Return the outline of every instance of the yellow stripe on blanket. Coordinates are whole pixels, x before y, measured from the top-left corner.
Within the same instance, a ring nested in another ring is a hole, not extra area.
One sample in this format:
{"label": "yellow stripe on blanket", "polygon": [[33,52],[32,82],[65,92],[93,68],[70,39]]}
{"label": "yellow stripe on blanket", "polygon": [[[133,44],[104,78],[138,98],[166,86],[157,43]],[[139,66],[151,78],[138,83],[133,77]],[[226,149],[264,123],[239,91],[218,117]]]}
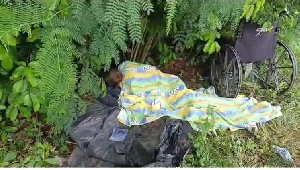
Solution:
{"label": "yellow stripe on blanket", "polygon": [[[119,66],[119,70],[123,73],[124,79],[121,85],[122,90],[119,98],[121,110],[118,116],[118,120],[122,123],[129,126],[134,125],[142,125],[153,121],[165,116],[168,116],[175,119],[180,119],[188,121],[195,130],[201,130],[204,124],[208,119],[213,121],[214,129],[229,129],[233,130],[246,128],[253,125],[253,123],[264,123],[282,115],[279,107],[276,107],[265,101],[258,103],[256,99],[250,97],[246,97],[241,95],[236,98],[226,98],[218,97],[214,92],[214,87],[195,91],[187,88],[183,81],[179,77],[172,75],[163,73],[156,68],[150,65],[142,64],[126,61]],[[208,112],[208,107],[212,107],[213,113]]]}

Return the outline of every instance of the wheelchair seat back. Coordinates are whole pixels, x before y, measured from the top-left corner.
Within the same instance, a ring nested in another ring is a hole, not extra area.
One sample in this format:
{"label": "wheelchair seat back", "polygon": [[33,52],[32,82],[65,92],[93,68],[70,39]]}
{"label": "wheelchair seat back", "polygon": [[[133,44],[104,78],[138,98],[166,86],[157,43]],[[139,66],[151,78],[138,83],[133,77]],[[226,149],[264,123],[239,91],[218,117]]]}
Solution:
{"label": "wheelchair seat back", "polygon": [[235,48],[239,56],[242,63],[251,63],[264,60],[269,59],[274,57],[275,50],[277,42],[277,36],[276,27],[273,27],[271,31],[262,32],[262,28],[258,25],[254,23],[247,22],[244,25],[241,35],[237,40],[235,44]]}

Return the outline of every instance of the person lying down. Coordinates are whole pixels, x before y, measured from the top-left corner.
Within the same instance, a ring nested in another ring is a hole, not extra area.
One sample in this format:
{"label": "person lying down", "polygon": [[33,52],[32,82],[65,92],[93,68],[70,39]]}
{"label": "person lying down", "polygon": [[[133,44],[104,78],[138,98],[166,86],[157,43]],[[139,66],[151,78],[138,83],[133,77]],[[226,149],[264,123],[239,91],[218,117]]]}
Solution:
{"label": "person lying down", "polygon": [[158,119],[164,116],[168,116],[175,119],[181,119],[189,122],[194,130],[201,131],[203,128],[212,127],[208,130],[225,129],[236,130],[254,127],[258,124],[263,124],[270,120],[282,115],[280,107],[276,107],[265,101],[259,103],[255,98],[239,96],[236,98],[223,98],[216,95],[213,87],[206,89],[201,88],[195,91],[187,88],[184,82],[178,76],[163,73],[154,66],[127,61],[119,65],[118,69],[111,70],[109,77],[106,81],[112,86],[121,88],[119,99],[120,112],[118,116],[118,121],[128,126],[137,125],[142,125]]}

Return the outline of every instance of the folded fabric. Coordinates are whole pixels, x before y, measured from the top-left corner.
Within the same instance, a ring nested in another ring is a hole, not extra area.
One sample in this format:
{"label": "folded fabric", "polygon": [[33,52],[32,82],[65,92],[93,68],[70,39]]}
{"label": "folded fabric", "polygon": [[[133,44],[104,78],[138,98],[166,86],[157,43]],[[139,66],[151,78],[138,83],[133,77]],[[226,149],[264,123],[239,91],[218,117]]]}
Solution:
{"label": "folded fabric", "polygon": [[276,107],[265,101],[259,103],[255,98],[241,96],[234,98],[223,98],[216,95],[213,87],[206,89],[201,88],[195,91],[187,88],[184,82],[178,76],[163,73],[154,66],[126,61],[118,67],[124,77],[121,87],[121,91],[119,99],[120,112],[118,116],[118,121],[128,126],[135,125],[142,125],[153,121],[164,116],[168,116],[177,119],[181,119],[189,122],[194,130],[203,130],[203,125],[212,126],[212,129],[228,129],[233,130],[249,128],[257,123],[264,123],[282,115],[280,107]]}

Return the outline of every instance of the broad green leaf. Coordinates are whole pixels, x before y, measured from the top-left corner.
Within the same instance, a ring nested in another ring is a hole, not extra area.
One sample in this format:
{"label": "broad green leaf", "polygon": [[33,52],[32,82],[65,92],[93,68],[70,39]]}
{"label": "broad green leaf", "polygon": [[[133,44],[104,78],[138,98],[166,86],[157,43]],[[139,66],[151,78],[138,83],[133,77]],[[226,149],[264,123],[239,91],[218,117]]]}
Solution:
{"label": "broad green leaf", "polygon": [[24,76],[25,75],[27,79],[30,83],[32,87],[36,87],[37,86],[37,82],[35,77],[34,76],[31,68],[26,68],[24,72]]}
{"label": "broad green leaf", "polygon": [[41,29],[39,27],[37,28],[33,30],[32,29],[31,36],[27,38],[27,42],[33,42],[38,39],[39,39],[39,38],[41,34]]}
{"label": "broad green leaf", "polygon": [[5,132],[12,133],[16,132],[18,129],[17,127],[6,127],[5,130]]}
{"label": "broad green leaf", "polygon": [[210,47],[208,53],[209,51],[209,55],[210,54],[214,53],[216,48],[216,44],[214,43],[212,43]]}
{"label": "broad green leaf", "polygon": [[219,52],[221,47],[220,46],[217,42],[215,42],[216,46],[215,49],[216,47],[216,52]]}
{"label": "broad green leaf", "polygon": [[24,105],[29,106],[33,105],[32,104],[32,102],[31,102],[29,94],[27,94],[23,97]]}
{"label": "broad green leaf", "polygon": [[209,42],[207,42],[204,47],[203,51],[206,52],[208,52],[209,48],[210,50],[211,43]]}
{"label": "broad green leaf", "polygon": [[7,50],[1,45],[0,46],[0,60],[2,61],[1,64],[3,68],[7,70],[11,70],[12,68],[13,63],[9,54]]}
{"label": "broad green leaf", "polygon": [[8,33],[4,34],[4,36],[2,38],[3,42],[8,45],[12,46],[16,46],[17,42],[17,39],[15,37]]}
{"label": "broad green leaf", "polygon": [[13,160],[17,157],[17,152],[13,151],[11,151],[7,153],[4,158],[4,161],[9,162]]}
{"label": "broad green leaf", "polygon": [[11,59],[12,58],[7,58],[4,60],[2,60],[1,64],[3,68],[7,70],[11,70],[13,65],[13,63]]}
{"label": "broad green leaf", "polygon": [[9,113],[8,111],[7,118],[8,116],[11,120],[12,121],[16,120],[18,114],[18,110],[15,106]]}
{"label": "broad green leaf", "polygon": [[36,95],[31,93],[30,95],[33,105],[34,110],[35,112],[39,111],[40,107],[40,104],[38,99]]}
{"label": "broad green leaf", "polygon": [[10,166],[16,168],[22,167],[21,166],[21,164],[19,163],[14,163]]}
{"label": "broad green leaf", "polygon": [[21,94],[15,94],[11,93],[8,98],[8,102],[10,105],[10,106],[14,105],[12,106],[18,105],[23,103],[23,100]]}
{"label": "broad green leaf", "polygon": [[31,156],[27,156],[29,157],[26,157],[22,163],[24,164],[28,163],[31,159]]}
{"label": "broad green leaf", "polygon": [[34,70],[38,65],[39,64],[35,61],[32,61],[29,63],[29,67],[33,68]]}
{"label": "broad green leaf", "polygon": [[2,105],[0,105],[0,110],[5,110],[6,108],[6,106]]}
{"label": "broad green leaf", "polygon": [[[41,161],[42,160],[40,156],[36,156],[34,157],[35,161]],[[44,151],[38,150],[39,153],[42,153]],[[43,147],[42,143],[41,146],[38,147],[41,148]],[[39,142],[39,144],[40,144],[40,143]]]}
{"label": "broad green leaf", "polygon": [[173,54],[173,60],[176,60],[177,57],[175,53],[171,53]]}
{"label": "broad green leaf", "polygon": [[26,67],[26,62],[22,61],[16,63],[18,64],[18,65]]}
{"label": "broad green leaf", "polygon": [[49,159],[45,159],[45,163],[46,162],[53,165],[58,165],[59,163],[58,159],[56,158],[47,158]]}
{"label": "broad green leaf", "polygon": [[9,162],[0,162],[0,167],[7,167],[9,164]]}
{"label": "broad green leaf", "polygon": [[22,116],[26,118],[30,118],[31,114],[31,112],[27,109],[23,107],[19,107],[19,111],[20,110]]}
{"label": "broad green leaf", "polygon": [[163,49],[165,52],[168,48],[167,44],[163,44]]}
{"label": "broad green leaf", "polygon": [[204,40],[207,41],[211,38],[211,34],[208,33],[204,35]]}
{"label": "broad green leaf", "polygon": [[11,112],[12,108],[13,110],[13,105],[9,105],[6,110],[6,115],[10,114],[8,113]]}
{"label": "broad green leaf", "polygon": [[20,80],[16,82],[13,86],[13,94],[16,94],[20,92],[22,88],[24,82],[22,81],[24,80]]}
{"label": "broad green leaf", "polygon": [[25,67],[23,66],[18,66],[20,67],[16,68],[11,77],[12,80],[16,80],[20,79],[25,69]]}
{"label": "broad green leaf", "polygon": [[7,133],[2,133],[1,136],[1,141],[3,142],[7,142],[8,141],[8,137]]}
{"label": "broad green leaf", "polygon": [[30,168],[34,167],[34,166],[36,162],[35,160],[30,160],[25,166],[25,167],[29,167]]}
{"label": "broad green leaf", "polygon": [[29,81],[25,80],[24,79],[22,87],[20,93],[21,91],[21,93],[26,91],[28,88],[28,82]]}
{"label": "broad green leaf", "polygon": [[0,99],[2,99],[3,91],[0,87]]}
{"label": "broad green leaf", "polygon": [[43,167],[44,162],[42,161],[37,161],[34,166],[35,167]]}

